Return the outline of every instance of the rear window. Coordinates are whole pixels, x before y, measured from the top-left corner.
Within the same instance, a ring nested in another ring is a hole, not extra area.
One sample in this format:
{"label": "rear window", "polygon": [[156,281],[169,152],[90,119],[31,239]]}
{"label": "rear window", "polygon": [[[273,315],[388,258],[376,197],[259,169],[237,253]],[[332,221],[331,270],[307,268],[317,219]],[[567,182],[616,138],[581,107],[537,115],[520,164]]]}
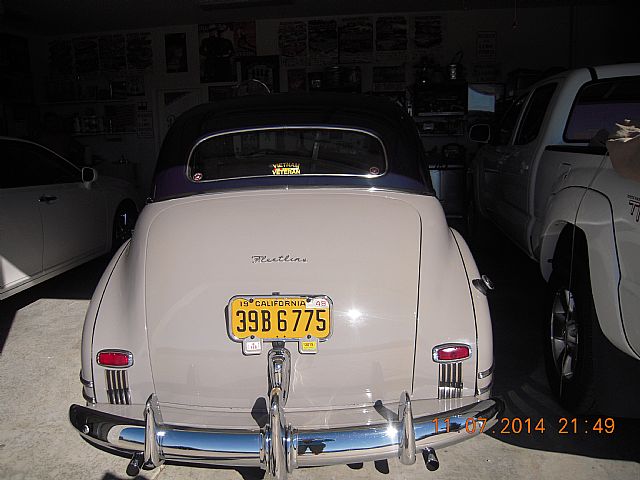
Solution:
{"label": "rear window", "polygon": [[251,177],[302,175],[356,176],[373,177],[383,175],[387,169],[387,162],[385,150],[379,138],[367,131],[346,128],[308,127],[289,127],[265,128],[219,133],[200,140],[193,149],[188,162],[187,175],[194,182],[210,181]]}
{"label": "rear window", "polygon": [[640,77],[626,77],[624,78],[602,80],[590,83],[582,88],[577,95],[573,108],[565,129],[564,138],[565,142],[588,142],[596,135],[599,130],[604,129],[613,134],[617,130],[616,123],[621,123],[626,119],[640,119]]}

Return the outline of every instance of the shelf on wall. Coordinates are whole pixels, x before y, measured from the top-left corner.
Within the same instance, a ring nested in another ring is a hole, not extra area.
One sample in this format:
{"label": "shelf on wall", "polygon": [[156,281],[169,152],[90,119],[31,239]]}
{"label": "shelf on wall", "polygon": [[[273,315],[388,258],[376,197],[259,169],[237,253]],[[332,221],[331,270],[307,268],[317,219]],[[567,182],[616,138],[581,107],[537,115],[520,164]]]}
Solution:
{"label": "shelf on wall", "polygon": [[462,133],[436,133],[432,134],[428,133],[419,133],[420,138],[421,137],[458,137],[466,135]]}
{"label": "shelf on wall", "polygon": [[92,104],[115,103],[119,103],[135,101],[136,100],[130,100],[126,98],[120,99],[107,99],[99,100],[101,99],[89,100],[72,100],[62,101],[44,102],[40,105],[60,105],[60,106],[64,105],[85,104]]}
{"label": "shelf on wall", "polygon": [[455,112],[424,112],[416,114],[415,117],[417,119],[424,117],[443,116],[464,116],[466,112],[457,112],[453,111]]}
{"label": "shelf on wall", "polygon": [[135,131],[123,131],[121,132],[89,132],[75,133],[71,136],[77,137],[86,136],[111,136],[128,135],[137,134],[137,132]]}

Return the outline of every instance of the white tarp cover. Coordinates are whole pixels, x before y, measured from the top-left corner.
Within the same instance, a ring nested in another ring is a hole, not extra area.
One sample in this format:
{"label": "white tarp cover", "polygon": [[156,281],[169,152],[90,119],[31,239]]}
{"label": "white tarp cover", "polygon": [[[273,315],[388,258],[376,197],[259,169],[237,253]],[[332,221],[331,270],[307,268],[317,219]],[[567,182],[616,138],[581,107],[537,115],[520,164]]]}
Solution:
{"label": "white tarp cover", "polygon": [[619,127],[617,132],[610,137],[606,144],[613,167],[617,173],[624,177],[640,182],[640,121],[625,120],[622,124],[615,124]]}

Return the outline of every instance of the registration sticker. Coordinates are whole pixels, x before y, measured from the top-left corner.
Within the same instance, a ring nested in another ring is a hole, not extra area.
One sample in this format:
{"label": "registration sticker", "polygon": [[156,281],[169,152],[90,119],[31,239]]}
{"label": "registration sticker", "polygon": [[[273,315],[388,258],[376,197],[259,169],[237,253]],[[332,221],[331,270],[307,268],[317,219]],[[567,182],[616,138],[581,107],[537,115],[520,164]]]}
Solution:
{"label": "registration sticker", "polygon": [[313,297],[315,298],[311,298],[306,301],[306,308],[309,309],[322,309],[329,308],[329,301],[324,297]]}
{"label": "registration sticker", "polygon": [[262,339],[253,337],[248,337],[243,340],[242,350],[244,355],[260,355],[262,351],[262,346],[263,344]]}
{"label": "registration sticker", "polygon": [[312,339],[305,339],[298,342],[299,349],[299,353],[304,354],[313,354],[317,353],[318,349],[318,340],[314,338]]}
{"label": "registration sticker", "polygon": [[282,162],[280,163],[276,163],[272,165],[272,175],[300,175],[301,173],[300,164],[295,162]]}

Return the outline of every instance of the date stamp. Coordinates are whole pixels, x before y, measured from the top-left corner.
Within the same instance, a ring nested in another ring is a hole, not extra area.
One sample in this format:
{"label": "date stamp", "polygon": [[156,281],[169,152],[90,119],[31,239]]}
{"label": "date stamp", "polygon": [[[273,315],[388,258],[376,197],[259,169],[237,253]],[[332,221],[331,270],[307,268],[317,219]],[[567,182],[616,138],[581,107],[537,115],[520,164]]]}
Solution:
{"label": "date stamp", "polygon": [[448,432],[453,430],[464,431],[469,434],[489,433],[499,435],[517,435],[521,434],[536,435],[546,434],[571,435],[587,434],[606,435],[614,434],[615,428],[615,421],[612,417],[582,418],[575,418],[561,417],[553,421],[542,418],[518,417],[509,418],[505,417],[500,418],[492,427],[487,428],[487,418],[473,418],[461,419],[457,417],[438,417],[432,420],[436,431]]}

